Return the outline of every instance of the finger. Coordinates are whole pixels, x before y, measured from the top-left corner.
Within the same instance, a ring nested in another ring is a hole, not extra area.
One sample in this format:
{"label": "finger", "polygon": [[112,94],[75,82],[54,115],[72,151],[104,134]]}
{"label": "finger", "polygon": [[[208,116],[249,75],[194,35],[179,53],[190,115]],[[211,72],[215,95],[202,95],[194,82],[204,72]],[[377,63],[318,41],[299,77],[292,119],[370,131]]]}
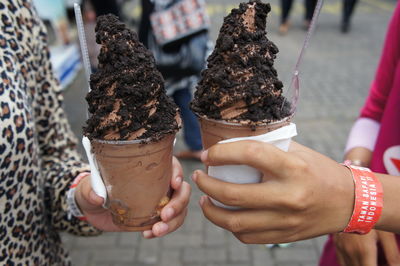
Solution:
{"label": "finger", "polygon": [[104,201],[104,199],[96,194],[92,189],[89,177],[85,177],[78,185],[76,194],[75,194],[77,202],[82,211],[88,211],[92,212],[97,210],[99,211],[103,211],[102,205]]}
{"label": "finger", "polygon": [[201,170],[197,170],[193,173],[192,178],[201,191],[220,202],[230,206],[238,206],[246,208],[266,208],[269,206],[278,206],[279,204],[278,200],[282,198],[282,193],[279,193],[280,190],[275,189],[275,185],[271,183],[243,184],[237,184],[221,181],[208,175]]}
{"label": "finger", "polygon": [[274,175],[280,175],[282,169],[285,169],[298,160],[297,158],[286,152],[284,152],[270,144],[256,141],[238,141],[234,142],[214,145],[202,154],[202,162],[209,166],[236,164],[245,164]]}
{"label": "finger", "polygon": [[348,257],[348,261],[351,263],[347,265],[364,266],[376,266],[377,264],[378,255],[377,246],[376,240],[375,240],[368,238],[368,234],[363,236],[356,236],[354,237],[359,237],[361,238],[357,245],[355,250],[354,249],[349,251],[348,250],[346,254]]}
{"label": "finger", "polygon": [[377,247],[375,242],[373,247],[372,245],[366,252],[362,253],[358,253],[356,257],[353,258],[353,262],[354,260],[356,264],[353,265],[368,266],[376,266],[377,264]]}
{"label": "finger", "polygon": [[178,216],[174,217],[173,219],[166,223],[161,221],[153,225],[152,229],[147,231],[143,231],[143,236],[147,239],[149,239],[157,237],[161,237],[172,232],[176,230],[182,225],[185,218],[187,214],[187,207],[185,210],[181,212]]}
{"label": "finger", "polygon": [[287,233],[283,231],[277,230],[269,230],[262,232],[240,233],[234,233],[233,235],[243,243],[246,244],[272,244],[289,243],[297,240],[299,239],[295,238]]}
{"label": "finger", "polygon": [[340,265],[343,266],[350,266],[352,265],[357,266],[357,264],[353,264],[352,260],[345,251],[345,250],[341,248],[336,245],[336,249],[335,247],[336,252],[336,256]]}
{"label": "finger", "polygon": [[339,265],[344,266],[346,266],[346,264],[343,256],[341,252],[336,249],[336,255]]}
{"label": "finger", "polygon": [[353,247],[357,246],[352,239],[353,239],[353,237],[344,233],[337,233],[333,235],[333,238],[335,246],[336,256],[338,259],[339,264],[342,266],[356,266],[358,265],[357,260],[354,259],[355,253],[358,252],[356,249],[353,249],[349,250],[348,246]]}
{"label": "finger", "polygon": [[[367,235],[362,236],[358,235],[354,235],[352,242],[345,243],[344,251],[343,249],[342,253],[346,264],[344,265],[365,266],[377,266],[377,255],[378,257],[376,241]],[[358,241],[354,241],[355,238]],[[352,239],[348,239],[349,241]]]}
{"label": "finger", "polygon": [[161,215],[160,215],[163,222],[167,222],[171,220],[173,218],[181,213],[187,206],[189,202],[191,191],[191,186],[186,182],[182,182],[180,189],[174,191],[173,195],[171,199],[168,203],[161,211]]}
{"label": "finger", "polygon": [[277,213],[264,210],[253,210],[249,209],[237,210],[230,210],[215,206],[211,201],[208,196],[203,196],[200,201],[200,203],[204,216],[214,224],[227,230],[234,233],[259,232],[267,230],[282,231],[288,228],[292,228],[295,223],[293,219]]}
{"label": "finger", "polygon": [[166,223],[165,223],[167,226],[158,227],[157,223],[155,228],[154,226],[153,228],[153,233],[156,237],[160,237],[175,231],[176,230],[182,225],[187,214],[187,208],[185,208],[180,214],[172,219]]}
{"label": "finger", "polygon": [[149,239],[154,238],[154,234],[153,234],[152,230],[147,230],[142,232],[142,236],[147,239]]}
{"label": "finger", "polygon": [[385,257],[389,265],[400,265],[400,253],[398,249],[396,238],[394,234],[389,232],[377,231],[378,236],[384,252]]}
{"label": "finger", "polygon": [[349,254],[342,248],[336,248],[336,251],[337,257],[341,259],[340,261],[342,266],[355,266],[359,265],[355,259],[353,258],[354,254]]}
{"label": "finger", "polygon": [[173,156],[172,167],[172,171],[171,186],[174,190],[178,190],[180,187],[182,183],[183,177],[183,170],[181,165],[175,156],[174,158]]}
{"label": "finger", "polygon": [[347,258],[345,257],[342,245],[341,237],[341,233],[335,233],[337,234],[333,234],[333,240],[335,247],[335,251],[338,262],[341,266],[345,266],[348,265],[347,262]]}

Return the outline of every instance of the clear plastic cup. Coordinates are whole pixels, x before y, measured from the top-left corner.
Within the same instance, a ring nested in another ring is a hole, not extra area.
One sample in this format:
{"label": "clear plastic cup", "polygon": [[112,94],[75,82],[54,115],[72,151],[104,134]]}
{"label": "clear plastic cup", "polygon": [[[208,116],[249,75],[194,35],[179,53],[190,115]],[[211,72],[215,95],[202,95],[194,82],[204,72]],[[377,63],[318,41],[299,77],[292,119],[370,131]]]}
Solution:
{"label": "clear plastic cup", "polygon": [[[209,119],[203,117],[199,117],[203,146],[206,150],[213,145],[222,141],[227,142],[237,141],[245,139],[251,139],[270,143],[283,150],[287,150],[292,136],[296,134],[295,125],[290,123],[291,117],[288,117],[279,121],[268,123],[261,123],[257,125],[249,125],[237,123],[230,123],[225,121]],[[222,181],[239,184],[257,183],[262,182],[263,175],[259,170],[247,165],[223,165],[219,166],[211,166],[206,168],[209,175]],[[229,206],[215,200],[211,199],[217,206],[229,209],[240,209],[236,206]]]}
{"label": "clear plastic cup", "polygon": [[233,138],[242,137],[258,136],[272,131],[282,127],[290,124],[291,117],[286,118],[278,121],[274,121],[270,123],[261,123],[255,126],[238,123],[233,123],[220,120],[209,119],[201,116],[198,116],[201,128],[202,141],[204,149],[207,149],[220,141]]}
{"label": "clear plastic cup", "polygon": [[110,209],[114,223],[123,230],[130,231],[143,231],[151,228],[154,223],[160,221],[160,211],[168,202],[171,195],[170,182],[172,174],[172,153],[175,134],[170,134],[157,141],[144,140],[120,141],[91,140],[92,150],[93,155],[107,191],[107,198],[106,207]]}

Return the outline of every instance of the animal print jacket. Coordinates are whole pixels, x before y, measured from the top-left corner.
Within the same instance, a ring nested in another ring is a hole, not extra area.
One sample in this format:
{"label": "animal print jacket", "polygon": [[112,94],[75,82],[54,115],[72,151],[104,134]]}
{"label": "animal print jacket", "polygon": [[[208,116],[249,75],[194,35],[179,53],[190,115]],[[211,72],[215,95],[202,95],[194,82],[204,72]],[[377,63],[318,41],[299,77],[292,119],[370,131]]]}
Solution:
{"label": "animal print jacket", "polygon": [[0,265],[70,265],[67,252],[62,247],[59,232],[67,232],[78,235],[92,235],[100,233],[86,223],[75,218],[68,219],[66,193],[73,179],[81,172],[87,170],[87,166],[81,163],[81,159],[75,149],[76,140],[71,131],[62,108],[63,100],[58,83],[53,74],[49,58],[49,52],[46,41],[47,37],[45,30],[30,1],[26,0],[0,0],[0,73],[1,77],[0,86]]}

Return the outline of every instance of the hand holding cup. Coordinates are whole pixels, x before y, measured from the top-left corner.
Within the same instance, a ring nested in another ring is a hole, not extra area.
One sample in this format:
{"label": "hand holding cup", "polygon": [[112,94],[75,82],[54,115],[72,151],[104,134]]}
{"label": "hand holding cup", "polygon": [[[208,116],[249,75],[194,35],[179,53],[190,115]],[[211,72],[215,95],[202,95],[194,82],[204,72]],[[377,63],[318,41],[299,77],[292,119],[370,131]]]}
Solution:
{"label": "hand holding cup", "polygon": [[[187,182],[182,181],[183,175],[182,167],[175,157],[173,159],[173,163],[171,183],[170,183],[173,190],[173,194],[171,199],[168,203],[161,211],[161,221],[152,226],[151,230],[145,231],[143,234],[145,238],[159,237],[174,231],[181,226],[187,213],[187,206],[189,201],[191,190],[190,186]],[[84,178],[79,184],[75,195],[77,203],[90,224],[103,231],[123,231],[122,229],[113,223],[112,216],[110,211],[102,207],[103,203],[103,198],[98,196],[93,190],[90,183],[90,178]]]}
{"label": "hand holding cup", "polygon": [[[240,240],[245,243],[285,243],[343,230],[346,226],[352,213],[354,198],[354,188],[350,171],[343,166],[320,154],[297,143],[292,141],[287,153],[270,144],[253,141],[241,141],[232,143],[218,144],[213,146],[203,153],[202,160],[206,166],[237,164],[252,166],[262,172],[262,183],[248,184],[236,184],[224,182],[209,176],[201,170],[196,170],[193,175],[193,180],[206,195],[201,198],[200,204],[204,214],[211,222],[230,231]],[[210,201],[209,196],[227,205],[238,206],[243,209],[233,211],[217,207]]]}

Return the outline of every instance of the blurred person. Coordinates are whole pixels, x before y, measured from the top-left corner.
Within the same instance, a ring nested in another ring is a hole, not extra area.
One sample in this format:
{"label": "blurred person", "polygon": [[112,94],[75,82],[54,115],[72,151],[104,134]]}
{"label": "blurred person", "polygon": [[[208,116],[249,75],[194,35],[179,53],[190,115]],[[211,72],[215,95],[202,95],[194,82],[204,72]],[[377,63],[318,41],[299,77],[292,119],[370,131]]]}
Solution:
{"label": "blurred person", "polygon": [[358,1],[356,0],[343,0],[342,5],[342,12],[341,31],[342,33],[346,33],[349,32],[351,23],[351,18],[356,5]]}
{"label": "blurred person", "polygon": [[[197,185],[206,195],[201,198],[200,204],[205,216],[215,224],[230,231],[240,240],[245,243],[283,243],[306,239],[330,233],[337,233],[347,229],[352,218],[355,205],[355,188],[360,189],[360,185],[354,186],[353,174],[349,167],[339,164],[325,156],[293,141],[286,153],[269,144],[252,141],[240,141],[231,143],[214,145],[202,154],[201,159],[206,166],[227,165],[249,165],[259,170],[263,176],[262,182],[257,184],[233,184],[214,179],[199,169],[194,172],[192,178]],[[396,9],[389,25],[381,60],[366,103],[361,113],[362,119],[368,120],[368,128],[364,126],[359,132],[368,134],[351,136],[358,142],[353,142],[349,148],[346,158],[353,160],[353,164],[369,164],[383,188],[383,199],[384,203],[381,215],[373,229],[400,233],[400,215],[398,203],[400,199],[400,180],[397,176],[400,172],[400,122],[400,73],[400,3],[397,3]],[[363,236],[345,233],[337,234],[338,258],[336,262],[334,252],[330,252],[330,257],[323,257],[320,265],[336,265],[339,261],[343,265],[377,265],[378,255],[385,258],[389,265],[399,264],[397,240],[393,234],[373,231],[368,234],[366,229]],[[216,199],[226,205],[243,207],[242,209],[233,211],[217,207],[210,201],[209,197]],[[384,252],[377,253],[377,244],[379,240]]]}
{"label": "blurred person", "polygon": [[100,46],[96,42],[95,30],[96,24],[96,18],[101,15],[105,15],[110,13],[115,15],[119,17],[120,11],[117,0],[82,0],[82,10],[84,22],[84,27],[86,38],[87,43],[89,48],[88,51],[89,58],[92,69],[92,72],[96,72],[98,63],[97,58],[100,51]]}
{"label": "blurred person", "polygon": [[110,13],[115,15],[118,16],[120,15],[120,11],[119,6],[117,2],[117,0],[100,0],[102,1],[94,0],[84,0],[84,2],[89,1],[91,2],[91,6],[92,5],[97,16],[105,15]]}
{"label": "blurred person", "polygon": [[[399,168],[391,167],[390,158],[400,154],[400,133],[399,124],[393,121],[400,121],[399,109],[400,103],[400,86],[399,82],[400,74],[400,8],[398,4],[389,26],[382,54],[375,78],[371,85],[368,97],[362,110],[350,133],[346,149],[345,159],[351,161],[356,165],[367,167],[376,172],[394,175],[400,175]],[[367,235],[362,236],[345,234],[337,234],[330,237],[326,244],[319,264],[328,266],[339,265],[383,265],[400,265],[400,255],[399,250],[400,236],[385,232],[373,231]]]}
{"label": "blurred person", "polygon": [[[0,263],[6,265],[70,265],[68,253],[63,247],[59,233],[64,232],[84,236],[98,235],[102,231],[120,231],[112,222],[110,212],[102,207],[103,199],[97,196],[91,188],[88,165],[84,164],[76,149],[76,139],[73,135],[62,107],[63,99],[58,82],[54,76],[50,62],[45,29],[30,1],[22,0],[0,2],[0,12],[2,19],[0,35],[0,70],[2,81],[0,85],[0,116],[1,126],[0,157],[0,208],[2,212],[0,216]],[[181,225],[186,214],[190,191],[190,186],[182,180],[182,168],[174,158],[173,178],[170,185],[175,189],[172,200],[161,210],[162,221],[154,225],[152,230],[143,232],[144,237],[149,238],[164,235],[175,230]],[[77,215],[76,209],[81,213]]]}
{"label": "blurred person", "polygon": [[[289,17],[290,13],[293,3],[294,0],[281,0],[281,23],[279,29],[280,34],[285,34],[288,32],[290,25]],[[309,25],[310,25],[314,10],[316,6],[317,2],[317,0],[304,0],[305,15],[304,16],[304,25],[305,29],[308,29]]]}
{"label": "blurred person", "polygon": [[[185,144],[189,149],[177,153],[176,156],[181,159],[189,159],[200,160],[200,157],[202,149],[202,144],[199,124],[196,117],[189,107],[190,102],[193,96],[192,92],[198,81],[200,72],[194,75],[188,75],[179,71],[173,70],[178,67],[172,65],[168,71],[168,73],[162,69],[159,69],[165,80],[165,85],[168,95],[172,97],[180,109],[183,122],[183,131]],[[178,1],[175,0],[153,0],[141,0],[142,8],[142,12],[139,30],[139,40],[147,47],[149,47],[148,37],[152,30],[152,27],[150,21],[150,16],[155,8],[154,1],[159,1],[162,5],[167,7]],[[178,44],[169,46],[170,51],[179,49]],[[204,66],[206,61],[206,55],[204,55]]]}
{"label": "blurred person", "polygon": [[69,22],[67,17],[66,8],[66,4],[64,0],[32,0],[33,3],[37,11],[40,18],[45,22],[47,22],[54,32],[56,36],[56,42],[60,41],[60,44],[64,45],[68,45],[70,43],[69,28]]}

